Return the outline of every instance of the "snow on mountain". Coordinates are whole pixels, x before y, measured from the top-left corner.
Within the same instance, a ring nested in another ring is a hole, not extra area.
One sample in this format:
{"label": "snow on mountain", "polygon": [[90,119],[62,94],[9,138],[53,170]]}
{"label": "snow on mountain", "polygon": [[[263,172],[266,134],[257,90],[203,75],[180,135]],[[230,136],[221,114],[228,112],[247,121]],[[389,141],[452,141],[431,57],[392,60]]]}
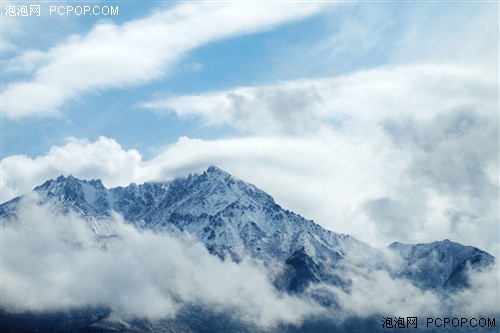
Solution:
{"label": "snow on mountain", "polygon": [[399,275],[416,282],[419,287],[426,289],[438,289],[440,288],[451,289],[469,286],[468,285],[466,273],[467,266],[477,270],[494,263],[494,258],[486,252],[471,246],[464,246],[458,243],[447,240],[437,241],[426,244],[404,244],[396,242],[390,245],[389,249],[398,252],[404,260],[404,265]]}
{"label": "snow on mountain", "polygon": [[[214,166],[210,166],[205,172],[163,183],[149,183],[106,189],[100,180],[80,180],[70,176],[49,180],[34,189],[39,196],[41,204],[50,204],[56,210],[66,214],[72,212],[83,217],[98,238],[106,239],[114,235],[112,216],[113,211],[120,213],[126,221],[138,227],[155,230],[175,227],[196,236],[212,254],[238,261],[246,255],[262,260],[271,268],[276,263],[284,267],[282,274],[276,277],[276,287],[298,292],[305,290],[310,283],[326,283],[342,286],[350,283],[344,276],[346,266],[355,265],[376,269],[390,270],[381,251],[374,249],[350,236],[327,230],[317,224],[279,206],[270,195]],[[492,256],[476,248],[446,241],[414,245],[393,243],[388,248],[402,256],[404,267],[390,274],[407,278],[420,288],[447,289],[467,286],[466,270],[469,266],[476,269],[489,265],[494,261]],[[0,217],[14,216],[21,200],[17,198],[0,205]]]}
{"label": "snow on mountain", "polygon": [[100,180],[80,180],[71,176],[65,177],[61,176],[54,180],[49,180],[37,187],[33,190],[39,195],[41,204],[48,204],[53,205],[53,209],[65,213],[73,212],[85,218],[93,232],[100,238],[106,238],[114,235],[113,224],[110,218],[111,214],[111,208],[108,191],[103,185]]}

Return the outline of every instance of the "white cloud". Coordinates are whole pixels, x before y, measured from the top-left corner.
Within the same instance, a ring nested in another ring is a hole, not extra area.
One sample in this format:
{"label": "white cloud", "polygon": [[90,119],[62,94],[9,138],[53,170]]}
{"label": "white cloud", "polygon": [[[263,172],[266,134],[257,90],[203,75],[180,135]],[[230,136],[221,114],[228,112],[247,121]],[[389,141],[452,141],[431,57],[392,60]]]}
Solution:
{"label": "white cloud", "polygon": [[[370,269],[366,262],[361,266],[351,266],[343,273],[343,278],[351,282],[347,290],[331,285],[311,285],[305,293],[309,294],[331,292],[335,297],[341,310],[338,317],[343,318],[355,316],[364,318],[373,316],[388,317],[409,317],[416,316],[420,318],[425,316],[440,317],[459,316],[464,317],[496,315],[500,312],[498,269],[498,261],[494,264],[481,270],[468,270],[467,275],[471,286],[451,293],[441,293],[434,290],[423,290],[417,287],[405,278],[391,276],[389,271]],[[386,252],[385,258],[395,272],[400,264],[397,257],[388,257]]]}
{"label": "white cloud", "polygon": [[[444,25],[422,25],[423,10],[407,27],[390,58],[401,64],[417,60],[419,64],[380,67],[331,78],[293,81],[258,87],[242,87],[196,95],[172,96],[143,104],[159,112],[173,112],[180,117],[199,116],[208,125],[229,125],[249,136],[206,141],[183,137],[149,161],[134,149],[125,150],[113,139],[102,137],[93,142],[71,138],[62,147],[53,147],[47,154],[33,159],[19,154],[2,159],[2,202],[24,193],[48,179],[70,174],[80,178],[100,178],[109,187],[154,180],[167,180],[216,165],[266,190],[283,206],[336,231],[352,234],[373,245],[383,246],[392,241],[425,242],[447,238],[484,249],[495,255],[499,255],[498,165],[498,29],[497,10],[475,11],[471,20],[454,22],[457,17],[465,17],[470,13],[461,6],[462,15],[447,16]],[[74,217],[70,227],[57,216],[53,218],[33,226],[5,228],[4,239],[7,243],[6,298],[14,308],[22,302],[33,309],[106,301],[121,314],[173,314],[179,309],[170,296],[178,292],[184,300],[239,307],[246,318],[265,326],[277,321],[292,321],[298,317],[287,310],[293,302],[304,315],[311,309],[297,299],[280,299],[269,289],[262,273],[253,267],[220,263],[197,244],[190,248],[170,237],[137,231],[117,222],[125,239],[107,254],[92,247],[93,241]],[[136,85],[163,77],[185,52],[212,41],[268,29],[278,24],[319,13],[321,5],[287,4],[212,4],[192,3],[175,6],[146,18],[119,25],[102,21],[86,35],[75,35],[45,52],[28,51],[6,63],[5,70],[34,73],[31,80],[7,84],[2,96],[5,116],[16,118],[31,115],[56,113],[67,101],[88,91]],[[363,316],[382,309],[396,315],[409,303],[413,312],[439,310],[440,302],[433,293],[424,293],[407,283],[379,272],[373,276],[355,275],[352,294],[337,294],[347,309]],[[375,40],[371,28],[383,21],[374,14],[368,26],[349,20],[321,51],[323,55],[332,50],[334,57],[358,52],[367,54],[376,47],[387,26],[375,30]],[[496,308],[498,286],[498,267],[473,277],[471,289],[448,301],[481,311]],[[130,289],[118,299],[116,290],[101,288],[110,278],[118,287],[146,283],[144,290]],[[178,276],[157,266],[156,259],[177,267],[171,252],[186,262]],[[213,275],[207,276],[216,291],[204,290],[198,276],[201,269],[214,266]],[[246,296],[258,295],[262,300],[253,308],[239,302],[234,290],[240,290]],[[48,212],[33,207],[23,210],[24,218],[34,222]],[[251,285],[242,287],[237,280],[249,277],[265,287],[258,294]],[[226,291],[219,281],[220,274],[228,274],[236,278]],[[153,246],[168,250],[157,258],[138,255],[151,251]],[[84,251],[65,251],[69,241],[86,244]],[[202,63],[187,64],[187,70],[202,70]],[[172,287],[157,282],[165,276],[171,277]],[[79,280],[83,277],[103,283],[91,285]],[[146,277],[131,268],[131,264],[147,271]],[[354,38],[360,43],[354,48],[345,41]],[[19,253],[8,252],[26,243]],[[24,274],[18,262],[27,262]],[[42,274],[33,282],[36,268]],[[64,235],[66,242],[54,236]],[[181,284],[184,279],[193,285]],[[125,269],[127,274],[115,275]]]}
{"label": "white cloud", "polygon": [[36,69],[39,65],[44,63],[47,59],[47,55],[41,51],[26,51],[11,61],[6,61],[6,64],[4,65],[6,72],[31,72]]}
{"label": "white cloud", "polygon": [[[109,22],[99,22],[87,35],[72,35],[64,42],[33,58],[33,50],[7,62],[14,67],[10,70],[22,68],[36,69],[31,79],[8,84],[2,93],[4,117],[17,118],[36,114],[41,115],[57,113],[65,102],[85,92],[114,87],[124,87],[139,84],[160,78],[166,74],[171,66],[187,51],[212,41],[269,29],[285,22],[300,19],[317,13],[326,5],[315,3],[184,3],[156,13],[146,18],[132,21],[119,25]],[[36,64],[41,57],[46,61],[40,65]]]}
{"label": "white cloud", "polygon": [[[471,288],[444,297],[432,291],[422,291],[405,279],[391,277],[388,272],[375,270],[364,262],[364,266],[358,266],[358,259],[344,261],[343,278],[351,282],[347,291],[331,285],[311,285],[303,297],[278,292],[271,283],[272,278],[260,263],[246,259],[237,264],[231,261],[223,261],[209,253],[203,245],[187,234],[171,234],[159,231],[141,230],[123,222],[120,216],[114,215],[111,224],[119,237],[108,243],[105,250],[94,238],[85,221],[74,215],[60,215],[48,206],[38,206],[36,195],[30,195],[21,202],[17,220],[3,220],[2,295],[2,309],[14,312],[30,311],[36,313],[99,305],[110,307],[113,318],[127,319],[136,318],[158,319],[173,318],[187,305],[201,305],[212,311],[231,315],[237,320],[263,328],[273,327],[280,323],[299,325],[304,319],[319,316],[337,320],[354,316],[367,317],[375,315],[406,316],[439,315],[480,315],[497,314],[500,310],[498,300],[498,264],[470,274]],[[324,309],[307,297],[312,294],[325,291],[334,295],[341,308],[340,312],[334,309]],[[399,256],[386,252],[383,259],[396,271],[401,263]],[[355,257],[360,254],[350,253]]]}
{"label": "white cloud", "polygon": [[[352,233],[372,243],[374,239],[418,241],[456,237],[457,241],[493,249],[498,242],[498,209],[495,204],[498,185],[498,78],[496,74],[483,67],[425,64],[404,66],[387,66],[327,79],[293,81],[271,86],[245,87],[197,95],[177,96],[157,100],[143,105],[161,112],[174,112],[180,117],[197,115],[210,125],[225,124],[244,132],[265,136],[279,135],[290,139],[280,139],[281,150],[276,146],[275,156],[283,155],[288,146],[284,141],[294,142],[289,159],[284,158],[281,170],[268,166],[301,189],[302,200],[298,195],[286,194],[286,181],[277,186],[279,176],[274,176],[274,195],[323,225],[339,231]],[[302,171],[293,170],[295,165],[301,165]],[[309,169],[306,164],[316,165]]]}
{"label": "white cloud", "polygon": [[494,265],[482,269],[481,273],[478,273],[471,270],[468,271],[468,278],[470,282],[470,287],[462,290],[451,296],[448,301],[449,307],[453,309],[458,313],[468,313],[472,315],[489,314],[495,314],[500,313],[500,279],[499,274],[500,270],[498,258]]}
{"label": "white cloud", "polygon": [[299,324],[305,316],[321,313],[321,308],[308,300],[276,292],[263,268],[253,261],[245,260],[237,264],[230,261],[223,261],[207,252],[204,246],[186,235],[172,236],[163,232],[140,231],[122,222],[119,216],[114,216],[114,227],[119,236],[103,250],[92,237],[85,221],[73,216],[63,216],[53,212],[47,207],[35,205],[35,198],[28,197],[22,202],[19,214],[19,222],[7,221],[3,226],[3,282],[2,286],[3,300],[2,307],[10,311],[29,311],[40,312],[99,305],[110,306],[114,317],[129,318],[134,317],[156,319],[175,316],[183,305],[202,304],[216,312],[231,313],[239,320],[262,327],[270,327],[282,322],[286,323]]}
{"label": "white cloud", "polygon": [[142,163],[140,153],[134,150],[124,151],[119,144],[111,139],[101,137],[95,142],[90,142],[86,140],[78,140],[74,138],[69,138],[63,147],[53,147],[46,155],[32,159],[24,155],[13,155],[2,159],[2,201],[18,196],[30,191],[34,186],[39,185],[42,179],[48,179],[62,174],[67,175],[72,174],[84,179],[102,178],[107,186],[113,186],[124,185],[135,180],[136,174]]}
{"label": "white cloud", "polygon": [[302,134],[306,131],[316,130],[321,124],[321,119],[310,116],[326,115],[327,111],[321,96],[318,90],[324,87],[318,87],[318,82],[305,82],[286,84],[281,86],[259,87],[255,88],[245,87],[219,92],[197,95],[172,97],[143,104],[144,107],[159,110],[159,112],[172,111],[183,117],[193,115],[201,115],[210,125],[228,124],[244,132],[267,134],[288,132]]}
{"label": "white cloud", "polygon": [[456,3],[452,6],[448,3],[435,3],[429,6],[412,6],[399,12],[397,16],[399,33],[390,55],[391,62],[403,63],[429,61],[450,63],[451,62],[459,62],[467,66],[473,64],[487,65],[492,71],[498,71],[499,37],[498,3],[482,3],[472,7],[467,3]]}
{"label": "white cloud", "polygon": [[[174,112],[179,116],[198,115],[209,124],[227,124],[247,133],[270,134],[301,134],[315,132],[325,127],[325,122],[337,129],[359,123],[373,125],[382,120],[407,115],[420,119],[429,119],[439,112],[448,111],[457,107],[472,106],[480,113],[493,115],[498,105],[498,77],[486,68],[451,65],[424,64],[408,66],[389,66],[360,71],[347,75],[325,79],[291,81],[272,86],[242,87],[229,90],[195,95],[173,96],[144,103],[144,107],[153,109],[159,112]],[[367,128],[357,128],[362,131]]]}
{"label": "white cloud", "polygon": [[[157,102],[171,105],[180,116],[198,114],[209,123],[224,123],[249,132],[251,136],[214,140],[181,139],[150,160],[143,160],[138,151],[122,149],[113,139],[101,138],[94,143],[71,138],[64,147],[55,147],[46,155],[32,159],[25,156],[10,156],[3,159],[3,201],[25,192],[49,178],[70,173],[79,178],[102,178],[106,187],[153,180],[166,180],[204,169],[211,164],[218,165],[238,177],[260,187],[272,195],[279,204],[317,222],[330,230],[351,234],[372,245],[384,246],[393,241],[413,243],[426,242],[447,238],[495,253],[499,245],[497,196],[498,186],[498,95],[495,89],[498,85],[495,75],[481,69],[456,66],[423,65],[400,67],[383,67],[333,79],[298,81],[263,87],[247,87],[195,96],[181,96]],[[288,99],[295,94],[305,96],[298,107]],[[287,117],[287,109],[292,109],[293,117]]]}
{"label": "white cloud", "polygon": [[[9,156],[2,161],[4,198],[25,192],[48,179],[70,174],[80,178],[101,178],[107,187],[156,180],[167,180],[193,172],[201,171],[211,164],[218,165],[236,176],[260,187],[275,197],[278,203],[309,218],[332,230],[351,234],[373,245],[383,246],[392,241],[418,242],[449,238],[468,244],[472,244],[487,250],[499,241],[495,237],[496,220],[494,211],[468,223],[458,223],[455,228],[445,214],[452,207],[458,212],[477,209],[463,198],[454,205],[453,200],[461,197],[461,193],[439,195],[431,189],[422,190],[418,179],[414,182],[404,174],[409,162],[389,149],[380,149],[382,145],[373,140],[368,142],[325,135],[321,138],[312,139],[279,137],[269,138],[247,138],[207,141],[182,138],[152,160],[143,161],[138,152],[133,150],[125,151],[111,139],[101,138],[95,142],[72,139],[63,147],[53,148],[48,155],[32,159],[21,156]],[[365,209],[366,202],[388,197],[394,200],[412,214],[388,221],[384,216],[392,216],[396,212],[389,207],[379,215],[369,215]],[[494,204],[491,198],[485,197],[489,202],[486,206]]]}
{"label": "white cloud", "polygon": [[413,285],[409,281],[402,279],[393,279],[387,272],[381,271],[372,272],[368,275],[359,275],[353,274],[349,276],[352,283],[351,289],[348,293],[333,289],[338,300],[347,315],[366,317],[376,314],[381,315],[400,317],[417,316],[443,313],[439,297],[435,293],[428,291],[423,291]]}
{"label": "white cloud", "polygon": [[1,47],[3,56],[9,52],[16,51],[17,47],[14,43],[15,39],[22,31],[22,26],[19,20],[15,17],[4,15],[7,7],[14,4],[10,1],[2,2],[2,42]]}
{"label": "white cloud", "polygon": [[[7,200],[30,190],[47,179],[70,174],[80,178],[100,178],[106,186],[124,186],[132,182],[140,183],[153,180],[168,180],[175,177],[186,176],[188,172],[199,172],[211,164],[218,165],[238,177],[262,188],[274,196],[280,204],[337,231],[357,234],[367,227],[357,212],[359,203],[382,194],[386,194],[385,188],[394,181],[390,176],[398,171],[398,161],[387,167],[381,154],[371,151],[371,146],[359,141],[347,142],[343,139],[325,134],[322,138],[256,137],[208,141],[183,138],[151,160],[144,161],[136,150],[125,151],[113,140],[102,137],[95,142],[71,139],[63,147],[53,147],[47,155],[32,159],[25,156],[10,156],[2,160],[3,176],[3,199]],[[368,173],[365,169],[367,165],[373,166]]]}

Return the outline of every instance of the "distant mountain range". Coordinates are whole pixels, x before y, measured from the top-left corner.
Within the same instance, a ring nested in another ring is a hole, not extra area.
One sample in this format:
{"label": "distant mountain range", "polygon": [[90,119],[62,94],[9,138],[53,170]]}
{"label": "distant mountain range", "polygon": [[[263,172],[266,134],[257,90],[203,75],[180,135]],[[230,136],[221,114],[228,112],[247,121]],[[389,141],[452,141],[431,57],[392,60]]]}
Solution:
{"label": "distant mountain range", "polygon": [[[210,253],[223,259],[238,262],[247,256],[261,261],[269,270],[277,290],[293,294],[307,293],[324,307],[336,307],[335,296],[311,292],[311,285],[332,285],[348,291],[351,283],[349,276],[359,267],[369,271],[384,271],[394,278],[404,278],[422,290],[430,290],[439,294],[451,293],[469,286],[467,270],[480,270],[494,263],[494,257],[479,249],[446,240],[423,244],[411,244],[393,243],[386,249],[376,249],[348,235],[333,232],[278,205],[270,195],[214,166],[210,166],[205,172],[167,182],[136,184],[108,189],[98,180],[81,180],[70,176],[49,180],[34,189],[38,196],[38,203],[48,205],[55,211],[65,214],[75,213],[85,219],[94,236],[104,247],[117,236],[112,217],[113,211],[121,214],[126,222],[134,225],[139,229],[162,230],[179,230],[193,235],[204,244]],[[16,219],[22,196],[0,205],[0,217],[4,220]],[[395,254],[401,262],[396,266],[387,262],[387,252]],[[277,271],[272,269],[277,265],[285,269]],[[102,324],[100,329],[106,331],[106,325]],[[92,332],[97,331],[95,324]],[[112,325],[110,329],[118,329]]]}

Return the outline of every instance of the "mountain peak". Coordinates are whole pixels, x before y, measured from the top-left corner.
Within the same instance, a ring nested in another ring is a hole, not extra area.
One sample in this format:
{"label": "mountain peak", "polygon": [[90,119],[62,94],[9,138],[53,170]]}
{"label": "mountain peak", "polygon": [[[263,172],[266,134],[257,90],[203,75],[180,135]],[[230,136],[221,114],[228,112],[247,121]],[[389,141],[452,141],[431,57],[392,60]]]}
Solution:
{"label": "mountain peak", "polygon": [[231,176],[229,173],[217,167],[218,166],[210,165],[206,171],[207,174],[214,175]]}
{"label": "mountain peak", "polygon": [[207,170],[207,172],[211,173],[214,172],[218,172],[222,171],[221,169],[216,166],[212,165],[210,165]]}
{"label": "mountain peak", "polygon": [[82,180],[71,175],[66,176],[60,175],[55,179],[51,179],[47,181],[43,184],[35,188],[35,190],[39,190],[63,186],[67,186],[73,184],[87,184],[97,189],[105,189],[104,185],[100,179]]}
{"label": "mountain peak", "polygon": [[475,269],[480,269],[494,263],[495,258],[486,252],[472,246],[467,246],[451,241],[447,239],[436,241],[429,243],[407,244],[396,242],[389,245],[389,249],[393,250],[400,254],[406,265],[402,270],[401,275],[413,279],[418,287],[425,289],[440,289],[438,288],[452,289],[467,286],[469,285],[467,274],[468,267]]}
{"label": "mountain peak", "polygon": [[217,167],[212,165],[204,172],[196,177],[200,181],[205,182],[211,187],[213,186],[226,188],[231,191],[234,191],[235,189],[234,185],[238,184],[242,187],[250,186],[250,184],[247,184],[240,180],[235,177],[229,173]]}
{"label": "mountain peak", "polygon": [[65,183],[69,182],[80,181],[80,180],[71,175],[66,176],[62,175],[61,175],[54,179],[49,180],[49,182],[56,183]]}
{"label": "mountain peak", "polygon": [[69,183],[73,183],[78,180],[72,176],[71,175],[67,177],[63,175],[61,175],[54,179],[50,179],[46,181],[41,185],[38,186],[33,189],[36,191],[41,191],[45,190],[46,191],[53,188],[58,187],[64,186]]}

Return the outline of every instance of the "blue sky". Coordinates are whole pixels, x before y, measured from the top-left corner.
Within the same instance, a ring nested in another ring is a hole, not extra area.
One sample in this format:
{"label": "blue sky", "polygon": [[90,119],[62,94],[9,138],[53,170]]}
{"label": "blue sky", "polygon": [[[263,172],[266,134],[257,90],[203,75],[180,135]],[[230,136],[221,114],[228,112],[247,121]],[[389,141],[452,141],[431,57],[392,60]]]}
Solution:
{"label": "blue sky", "polygon": [[[297,79],[327,77],[392,63],[393,50],[398,48],[407,20],[418,10],[425,11],[427,20],[447,14],[450,8],[458,4],[397,4],[385,3],[369,4],[333,3],[331,7],[297,21],[285,22],[271,29],[206,43],[184,52],[171,68],[162,74],[162,78],[140,83],[133,83],[124,89],[111,88],[88,92],[69,100],[58,108],[58,115],[50,117],[26,117],[13,120],[4,116],[4,155],[27,154],[32,157],[42,154],[55,144],[62,144],[67,136],[74,136],[93,140],[102,135],[113,137],[125,147],[147,149],[143,153],[151,157],[149,150],[177,141],[179,136],[185,135],[208,139],[227,134],[235,135],[229,128],[202,128],[196,119],[180,119],[174,116],[161,116],[145,111],[139,104],[158,95],[173,95],[199,93],[242,86],[253,86]],[[9,43],[13,42],[17,49],[4,51],[4,86],[28,79],[34,75],[29,71],[22,73],[10,70],[9,62],[28,50],[47,51],[73,34],[84,35],[102,21],[92,16],[46,16],[48,4],[42,3],[42,16],[34,18],[3,18],[15,23],[7,22],[4,32]],[[166,4],[159,2],[123,2],[101,3],[119,6],[119,16],[107,16],[105,20],[119,25],[131,20],[144,18],[165,9]],[[349,42],[340,41],[338,45],[331,45],[331,39],[336,36],[342,37],[350,26],[360,29]],[[10,38],[9,32],[10,24],[15,24],[21,31]],[[28,27],[26,32],[22,29],[25,22]],[[32,31],[44,31],[33,36]]]}
{"label": "blue sky", "polygon": [[48,178],[68,173],[83,178],[102,178],[106,186],[126,185],[131,182],[166,180],[202,170],[213,163],[269,192],[279,203],[335,231],[348,233],[379,247],[396,240],[414,242],[448,238],[498,252],[498,2],[366,2],[274,3],[250,2],[216,3],[191,2],[61,1],[60,5],[119,6],[118,16],[49,16],[49,3],[41,2],[41,17],[5,17],[5,7],[21,2],[2,2],[2,202],[31,189]]}

